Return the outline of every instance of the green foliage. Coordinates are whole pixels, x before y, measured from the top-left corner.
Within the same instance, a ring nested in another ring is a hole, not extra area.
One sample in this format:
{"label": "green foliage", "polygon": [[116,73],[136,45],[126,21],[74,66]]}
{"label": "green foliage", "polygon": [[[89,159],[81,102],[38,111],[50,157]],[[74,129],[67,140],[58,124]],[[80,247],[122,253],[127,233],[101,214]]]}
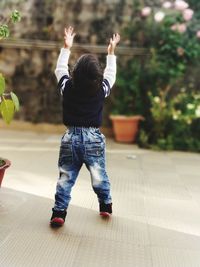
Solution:
{"label": "green foliage", "polygon": [[9,124],[13,118],[14,114],[15,111],[19,111],[19,101],[17,96],[13,92],[7,93],[5,95],[5,79],[1,73],[0,74],[0,110],[2,117],[3,118],[5,122]]}
{"label": "green foliage", "polygon": [[1,158],[0,159],[0,166],[1,168],[4,164],[5,165],[6,162],[4,162],[6,161]]}
{"label": "green foliage", "polygon": [[[200,120],[200,111],[199,90],[200,82],[199,75],[195,74],[194,69],[199,66],[200,56],[200,18],[198,10],[195,11],[192,19],[185,19],[183,12],[174,8],[164,9],[158,2],[155,6],[155,1],[151,1],[151,5],[149,14],[142,13],[142,8],[139,4],[133,11],[131,23],[126,26],[124,30],[124,38],[131,46],[146,48],[152,56],[140,59],[132,58],[125,64],[118,65],[118,77],[115,95],[119,100],[113,100],[113,111],[117,106],[117,110],[123,111],[123,102],[126,109],[129,108],[128,112],[132,114],[139,113],[145,117],[145,121],[141,125],[138,142],[142,147],[169,150],[174,149],[183,150],[200,151],[200,128],[199,124]],[[196,0],[189,0],[190,8],[194,7],[200,8]],[[164,15],[160,20],[156,18],[159,10]],[[129,99],[129,103],[123,99]]]}
{"label": "green foliage", "polygon": [[11,23],[15,23],[20,21],[21,20],[21,16],[19,12],[16,10],[14,10],[11,14],[9,19],[4,23],[0,21],[0,39],[4,38],[8,38],[10,34],[10,32],[9,28]]}
{"label": "green foliage", "polygon": [[[137,60],[133,61],[132,60],[128,60],[125,64],[125,66],[119,64],[119,68],[116,83],[116,87],[113,91],[112,102],[113,100],[113,108],[112,113],[115,114],[132,115],[135,113],[141,114],[140,105],[138,105],[139,101],[134,101],[134,99],[138,100],[140,97],[140,91],[138,91],[138,85],[139,79],[138,81],[139,76],[135,74],[140,72],[140,64]],[[126,69],[125,73],[124,69]]]}
{"label": "green foliage", "polygon": [[9,37],[10,31],[9,33],[9,29],[7,25],[3,24],[4,25],[0,25],[0,38],[5,38]]}
{"label": "green foliage", "polygon": [[9,99],[5,99],[1,102],[0,107],[1,114],[6,123],[9,124],[12,120],[14,115],[15,107],[13,101]]}
{"label": "green foliage", "polygon": [[[2,117],[3,118],[5,122],[9,124],[13,118],[15,111],[18,111],[19,109],[19,102],[18,98],[13,92],[5,94],[5,89],[6,85],[5,83],[5,79],[1,73],[0,74],[0,110]],[[15,23],[19,21],[20,21],[21,17],[19,12],[16,10],[12,12],[12,13],[9,20],[8,19],[7,24],[2,24],[0,21],[0,39],[3,39],[9,37],[10,32],[9,29],[9,23]]]}
{"label": "green foliage", "polygon": [[149,97],[151,102],[151,119],[153,126],[148,133],[143,130],[140,134],[139,140],[140,144],[144,147],[150,147],[154,149],[159,149],[170,150],[174,149],[183,150],[188,150],[200,152],[200,142],[199,138],[200,134],[200,94],[193,92],[187,93],[183,91],[169,99],[168,98],[169,96],[165,94],[161,94],[160,96],[153,96],[152,93],[149,93]]}
{"label": "green foliage", "polygon": [[14,11],[13,11],[11,15],[11,19],[13,23],[19,22],[21,20],[21,16],[19,12],[16,10]]}
{"label": "green foliage", "polygon": [[19,105],[20,107],[19,103],[19,100],[17,96],[15,96],[17,95],[12,92],[11,93],[11,98],[12,100],[16,111],[19,111]]}
{"label": "green foliage", "polygon": [[5,89],[5,79],[1,73],[0,74],[0,96],[4,93]]}

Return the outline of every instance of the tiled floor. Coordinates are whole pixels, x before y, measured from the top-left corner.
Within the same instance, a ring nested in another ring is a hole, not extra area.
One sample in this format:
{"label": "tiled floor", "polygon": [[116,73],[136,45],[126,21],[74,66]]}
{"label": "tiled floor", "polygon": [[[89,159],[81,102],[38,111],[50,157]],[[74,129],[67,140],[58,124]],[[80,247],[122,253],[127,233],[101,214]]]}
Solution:
{"label": "tiled floor", "polygon": [[173,152],[158,152],[139,149],[135,146],[118,144],[111,140],[107,140],[107,168],[112,186],[113,206],[114,214],[110,220],[102,220],[98,214],[98,205],[96,197],[91,188],[90,178],[86,168],[82,169],[77,182],[73,190],[71,204],[69,208],[65,226],[57,230],[49,228],[49,222],[57,177],[57,161],[60,137],[59,135],[36,134],[28,132],[14,132],[1,130],[0,137],[0,155],[12,160],[12,166],[8,169],[0,191],[0,267],[119,267],[200,267],[200,154]]}

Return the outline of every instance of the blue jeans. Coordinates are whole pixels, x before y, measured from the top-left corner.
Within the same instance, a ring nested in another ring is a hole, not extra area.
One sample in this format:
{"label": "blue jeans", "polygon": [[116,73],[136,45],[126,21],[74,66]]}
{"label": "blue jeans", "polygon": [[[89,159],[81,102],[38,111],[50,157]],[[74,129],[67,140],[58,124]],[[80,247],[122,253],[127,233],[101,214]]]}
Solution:
{"label": "blue jeans", "polygon": [[103,203],[108,204],[112,202],[110,191],[110,183],[105,168],[105,138],[98,128],[88,127],[90,128],[80,127],[69,127],[65,134],[63,136],[61,142],[58,166],[60,173],[56,188],[55,201],[54,210],[67,210],[71,197],[71,192],[73,185],[74,185],[80,170],[83,164],[85,164],[90,173],[91,177],[92,186],[94,191],[97,195],[99,203]]}

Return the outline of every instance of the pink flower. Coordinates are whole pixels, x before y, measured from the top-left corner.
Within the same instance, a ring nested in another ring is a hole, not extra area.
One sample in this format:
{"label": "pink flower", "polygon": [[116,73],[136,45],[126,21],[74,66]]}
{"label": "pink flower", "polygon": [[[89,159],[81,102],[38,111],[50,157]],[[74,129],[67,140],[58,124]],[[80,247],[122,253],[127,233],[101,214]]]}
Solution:
{"label": "pink flower", "polygon": [[186,24],[182,23],[183,24],[178,24],[178,28],[177,29],[179,33],[184,33],[187,29],[187,28]]}
{"label": "pink flower", "polygon": [[171,26],[171,30],[176,31],[177,29],[177,24],[175,24]]}
{"label": "pink flower", "polygon": [[154,17],[155,21],[160,22],[164,19],[165,15],[165,13],[161,11],[158,11],[155,15]]}
{"label": "pink flower", "polygon": [[194,12],[192,9],[185,9],[183,12],[183,17],[185,21],[190,21],[192,19]]}
{"label": "pink flower", "polygon": [[162,7],[168,9],[172,7],[172,3],[168,1],[164,2],[162,6],[164,6]]}
{"label": "pink flower", "polygon": [[196,34],[197,38],[200,38],[200,30],[199,31],[198,30]]}
{"label": "pink flower", "polygon": [[179,23],[175,24],[171,26],[171,30],[176,31],[178,31],[180,33],[184,33],[187,29],[187,28],[186,24],[182,23],[183,24],[177,24]]}
{"label": "pink flower", "polygon": [[151,13],[151,8],[147,6],[148,7],[144,7],[141,12],[141,15],[145,17],[149,16]]}
{"label": "pink flower", "polygon": [[188,8],[189,7],[188,3],[182,0],[176,0],[174,4],[175,5],[175,9],[182,11]]}
{"label": "pink flower", "polygon": [[182,47],[178,47],[177,49],[177,53],[179,56],[183,56],[185,52],[185,51]]}

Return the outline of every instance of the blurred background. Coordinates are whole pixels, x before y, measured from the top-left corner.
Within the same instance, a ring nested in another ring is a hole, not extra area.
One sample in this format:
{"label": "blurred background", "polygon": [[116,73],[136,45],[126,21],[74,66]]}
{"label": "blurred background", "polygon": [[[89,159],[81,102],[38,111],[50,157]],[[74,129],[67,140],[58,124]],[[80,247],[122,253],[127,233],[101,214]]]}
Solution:
{"label": "blurred background", "polygon": [[10,37],[0,39],[0,71],[5,77],[7,91],[12,90],[18,96],[20,103],[20,110],[15,115],[16,120],[38,123],[44,122],[54,124],[62,124],[61,99],[56,89],[56,80],[54,74],[55,66],[63,38],[63,27],[73,25],[77,34],[70,62],[71,69],[75,61],[82,53],[89,52],[96,53],[105,68],[106,50],[110,36],[115,32],[119,32],[121,36],[121,42],[116,52],[118,59],[118,71],[117,80],[110,98],[106,99],[103,126],[108,128],[112,126],[109,118],[110,114],[131,115],[138,115],[143,116],[135,141],[140,147],[157,149],[200,151],[200,55],[200,0],[175,0],[171,1],[153,0],[30,0],[0,0],[0,25],[5,25],[12,11],[17,9],[20,13],[21,21],[9,25]]}

